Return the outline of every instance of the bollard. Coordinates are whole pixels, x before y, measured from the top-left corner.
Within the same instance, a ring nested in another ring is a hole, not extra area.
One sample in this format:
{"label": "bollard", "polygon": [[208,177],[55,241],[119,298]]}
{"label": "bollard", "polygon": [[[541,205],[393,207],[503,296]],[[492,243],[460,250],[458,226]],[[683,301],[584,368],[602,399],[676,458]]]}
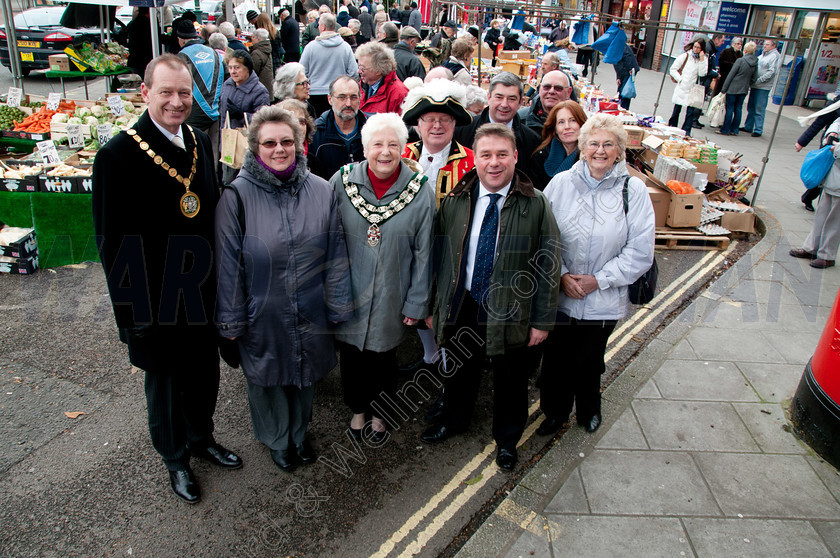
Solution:
{"label": "bollard", "polygon": [[791,416],[795,432],[824,459],[835,467],[840,469],[840,295],[839,293],[814,353],[805,370],[791,405]]}

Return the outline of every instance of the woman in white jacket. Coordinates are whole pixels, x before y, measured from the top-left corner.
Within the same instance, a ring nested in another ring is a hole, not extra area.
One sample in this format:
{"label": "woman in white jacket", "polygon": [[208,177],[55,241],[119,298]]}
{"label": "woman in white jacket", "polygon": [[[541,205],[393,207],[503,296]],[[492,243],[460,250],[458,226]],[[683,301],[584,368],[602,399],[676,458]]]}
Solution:
{"label": "woman in white jacket", "polygon": [[[651,267],[653,261],[655,222],[653,208],[644,182],[628,174],[624,160],[627,135],[618,117],[596,113],[581,127],[579,139],[581,158],[570,170],[554,176],[544,191],[561,232],[562,246],[562,273],[556,326],[546,341],[540,380],[541,408],[546,417],[537,432],[541,435],[554,434],[567,420],[575,403],[577,422],[593,433],[601,423],[600,376],[605,371],[604,356],[608,339],[617,321],[626,315],[628,300],[628,287]],[[623,192],[627,188],[627,208],[625,213]]]}
{"label": "woman in white jacket", "polygon": [[[705,39],[698,39],[691,43],[691,48],[687,50],[676,59],[672,65],[669,73],[676,86],[672,98],[674,108],[668,124],[673,127],[678,127],[679,116],[683,105],[688,105],[690,91],[693,85],[698,83],[699,78],[706,76],[708,69],[708,60],[705,54]],[[687,136],[690,136],[693,125],[702,112],[700,108],[687,106],[685,119],[682,127]]]}

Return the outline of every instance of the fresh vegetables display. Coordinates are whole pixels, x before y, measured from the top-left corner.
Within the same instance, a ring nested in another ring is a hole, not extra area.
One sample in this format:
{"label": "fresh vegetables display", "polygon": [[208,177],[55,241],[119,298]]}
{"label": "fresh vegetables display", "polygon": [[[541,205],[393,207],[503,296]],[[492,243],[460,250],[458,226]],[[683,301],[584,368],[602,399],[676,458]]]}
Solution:
{"label": "fresh vegetables display", "polygon": [[15,121],[21,121],[28,117],[26,113],[15,107],[11,107],[7,105],[0,105],[0,130],[6,130],[11,129],[15,126]]}
{"label": "fresh vegetables display", "polygon": [[65,112],[71,112],[75,110],[76,106],[74,101],[63,101],[59,104],[58,111],[49,110],[44,105],[36,112],[31,115],[27,116],[18,123],[15,119],[13,131],[22,131],[28,133],[46,133],[50,131],[50,124],[53,117],[57,114]]}

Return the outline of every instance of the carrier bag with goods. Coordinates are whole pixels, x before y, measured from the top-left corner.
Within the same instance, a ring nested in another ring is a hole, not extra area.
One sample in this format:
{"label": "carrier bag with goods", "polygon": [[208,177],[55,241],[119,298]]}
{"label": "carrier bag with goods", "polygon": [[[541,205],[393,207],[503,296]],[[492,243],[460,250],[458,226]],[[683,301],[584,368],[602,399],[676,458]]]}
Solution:
{"label": "carrier bag with goods", "polygon": [[237,169],[241,168],[248,148],[246,135],[248,126],[247,115],[245,116],[246,126],[242,128],[236,129],[230,128],[229,114],[226,114],[225,125],[221,130],[220,156],[220,162],[229,167]]}
{"label": "carrier bag with goods", "polygon": [[824,181],[834,162],[835,158],[831,149],[832,145],[827,145],[819,149],[809,151],[806,155],[800,170],[800,177],[807,189],[817,188]]}

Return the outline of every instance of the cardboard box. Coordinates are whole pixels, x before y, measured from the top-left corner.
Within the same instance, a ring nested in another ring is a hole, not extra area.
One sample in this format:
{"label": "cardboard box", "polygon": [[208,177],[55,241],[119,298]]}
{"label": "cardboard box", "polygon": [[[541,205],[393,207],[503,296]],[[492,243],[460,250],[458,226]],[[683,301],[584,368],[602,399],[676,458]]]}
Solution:
{"label": "cardboard box", "polygon": [[644,174],[632,167],[628,166],[627,169],[630,175],[644,181],[655,213],[655,225],[657,228],[666,226],[666,221],[670,205],[670,192],[666,191],[659,187],[654,181]]}
{"label": "cardboard box", "polygon": [[625,125],[624,128],[627,133],[628,138],[626,147],[631,148],[638,148],[642,147],[642,142],[644,138],[645,132],[643,128],[636,126],[631,126]]}
{"label": "cardboard box", "polygon": [[676,228],[687,227],[696,227],[700,225],[701,219],[702,207],[704,196],[702,193],[687,194],[676,194],[650,173],[648,171],[648,177],[652,184],[669,194],[670,199],[666,221],[667,226]]}
{"label": "cardboard box", "polygon": [[38,254],[38,248],[34,229],[27,229],[19,238],[6,245],[0,245],[0,256],[15,258],[27,258]]}
{"label": "cardboard box", "polygon": [[38,255],[26,258],[14,258],[9,261],[0,260],[0,273],[25,274],[32,274],[38,269]]}
{"label": "cardboard box", "polygon": [[717,181],[716,180],[718,170],[718,166],[713,164],[699,163],[690,161],[697,169],[697,173],[703,173],[707,175],[707,180],[711,182]]}
{"label": "cardboard box", "polygon": [[62,71],[66,72],[71,71],[70,65],[70,61],[69,57],[65,54],[55,54],[48,57],[50,71]]}
{"label": "cardboard box", "polygon": [[756,216],[752,208],[730,197],[724,188],[707,194],[707,198],[711,201],[722,201],[737,204],[739,211],[725,211],[720,223],[722,227],[734,232],[755,233],[755,220]]}
{"label": "cardboard box", "polygon": [[523,60],[532,59],[532,52],[527,50],[502,50],[497,58],[508,60]]}
{"label": "cardboard box", "polygon": [[658,157],[658,153],[650,148],[645,147],[641,153],[641,157],[645,164],[653,168],[655,167],[656,161]]}
{"label": "cardboard box", "polygon": [[520,75],[522,71],[522,65],[521,61],[517,60],[499,60],[497,62],[500,66],[502,71],[513,73],[515,75]]}

